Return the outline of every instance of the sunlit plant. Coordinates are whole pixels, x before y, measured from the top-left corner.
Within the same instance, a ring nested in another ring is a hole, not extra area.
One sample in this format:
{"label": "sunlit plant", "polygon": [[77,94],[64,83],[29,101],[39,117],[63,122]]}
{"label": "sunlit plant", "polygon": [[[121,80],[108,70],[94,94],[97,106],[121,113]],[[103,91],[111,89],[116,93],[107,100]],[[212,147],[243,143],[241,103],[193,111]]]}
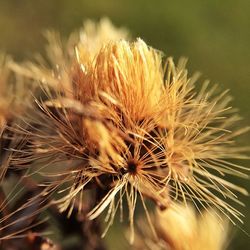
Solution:
{"label": "sunlit plant", "polygon": [[[247,148],[238,146],[235,141],[238,136],[248,131],[248,128],[238,128],[240,118],[236,110],[230,106],[231,98],[226,91],[221,93],[216,86],[210,86],[207,81],[198,85],[198,75],[189,76],[184,58],[175,64],[172,58],[165,58],[164,54],[146,44],[142,39],[130,40],[125,29],[116,29],[106,18],[98,24],[88,21],[79,33],[71,35],[67,43],[62,45],[58,33],[47,32],[48,43],[47,48],[49,63],[44,60],[19,64],[10,61],[8,68],[12,73],[33,84],[40,90],[33,93],[33,99],[15,123],[7,124],[5,113],[0,114],[2,130],[1,141],[6,140],[10,132],[17,143],[9,147],[8,168],[17,171],[25,188],[38,190],[23,209],[25,211],[33,204],[39,203],[39,210],[31,212],[37,216],[47,210],[66,215],[70,219],[77,215],[82,224],[92,220],[99,221],[103,211],[107,212],[104,219],[107,224],[102,234],[97,233],[99,238],[105,235],[119,211],[122,219],[127,213],[130,226],[130,243],[134,242],[135,211],[140,203],[144,209],[154,244],[159,237],[155,220],[149,211],[148,201],[152,201],[156,207],[169,213],[176,201],[186,208],[190,202],[202,216],[211,213],[223,222],[226,218],[234,223],[242,220],[242,214],[232,205],[231,201],[242,205],[235,192],[247,195],[247,191],[231,182],[226,176],[231,175],[245,178],[247,169],[235,163],[232,159],[244,159]],[[178,217],[185,221],[187,216],[181,217],[188,211],[182,208],[176,210],[177,215],[170,219],[178,224]],[[0,227],[1,239],[6,239],[5,230],[8,226]],[[161,249],[198,249],[200,248],[180,248],[167,245]],[[194,235],[198,235],[197,228],[186,223]],[[2,202],[2,212],[8,202],[7,198]],[[26,232],[30,237],[30,230],[21,230],[23,238]],[[6,170],[2,176],[2,187],[4,184]],[[193,221],[197,220],[192,209]],[[183,244],[195,244],[192,240]],[[216,220],[208,218],[212,224]],[[9,215],[3,215],[2,221]],[[221,250],[223,244],[218,243]],[[35,232],[32,226],[28,226]]]}

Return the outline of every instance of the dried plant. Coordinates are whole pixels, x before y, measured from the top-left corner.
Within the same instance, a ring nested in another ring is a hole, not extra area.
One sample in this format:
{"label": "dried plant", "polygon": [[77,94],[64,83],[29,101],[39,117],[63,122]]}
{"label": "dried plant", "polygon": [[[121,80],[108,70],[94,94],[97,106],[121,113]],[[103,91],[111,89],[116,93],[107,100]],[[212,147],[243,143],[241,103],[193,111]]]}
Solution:
{"label": "dried plant", "polygon": [[26,106],[27,106],[30,99],[30,93],[27,91],[32,83],[26,81],[18,74],[14,74],[11,70],[9,66],[13,61],[8,55],[0,54],[0,106],[1,128],[7,123],[12,120],[19,114],[24,111]]}
{"label": "dried plant", "polygon": [[157,210],[153,216],[153,221],[155,225],[158,238],[156,239],[152,237],[152,234],[142,219],[138,224],[139,227],[138,232],[133,249],[144,249],[167,250],[207,250],[211,249],[218,250],[226,249],[229,243],[228,226],[229,224],[227,219],[222,216],[222,220],[218,222],[218,217],[214,210],[211,209],[203,211],[202,215],[197,213],[190,204],[186,206],[177,203],[173,203],[170,208],[164,211]]}
{"label": "dried plant", "polygon": [[[75,32],[70,35],[67,41],[62,41],[60,35],[55,31],[46,31],[44,34],[48,42],[46,47],[47,57],[46,59],[40,56],[36,56],[36,62],[26,62],[21,65],[13,62],[10,64],[10,68],[20,75],[24,76],[28,79],[36,80],[44,85],[47,85],[57,90],[65,90],[72,91],[73,76],[76,66],[81,66],[81,70],[84,70],[86,62],[93,58],[101,47],[108,42],[123,39],[128,39],[129,37],[128,33],[125,28],[116,29],[107,18],[102,18],[99,24],[97,24],[90,20],[85,21],[82,28],[79,32]],[[81,65],[75,65],[76,56],[80,56],[78,50],[81,50],[81,59],[85,63]]]}
{"label": "dried plant", "polygon": [[[22,171],[21,179],[30,180],[39,191],[30,201],[34,205],[40,198],[46,201],[46,205],[40,202],[42,212],[52,208],[61,213],[77,220],[84,228],[93,226],[96,230],[95,239],[101,238],[98,223],[100,215],[107,209],[106,226],[103,237],[114,220],[119,209],[121,217],[128,214],[131,232],[130,242],[134,242],[134,214],[139,201],[143,206],[152,234],[155,238],[159,237],[157,219],[152,220],[146,202],[150,200],[159,208],[171,214],[173,203],[177,200],[185,205],[191,201],[201,214],[215,213],[221,219],[226,217],[234,223],[241,220],[242,214],[232,205],[231,201],[241,204],[235,192],[247,195],[247,191],[231,182],[225,175],[231,175],[246,178],[246,168],[233,162],[232,159],[245,159],[247,148],[238,146],[235,141],[238,136],[248,131],[249,128],[237,128],[239,117],[236,110],[230,107],[231,98],[226,91],[221,93],[206,82],[196,87],[198,75],[189,76],[186,67],[186,60],[182,58],[176,66],[171,58],[165,59],[162,53],[150,47],[141,38],[133,42],[128,41],[128,33],[123,29],[115,29],[107,19],[103,19],[98,26],[88,20],[79,34],[72,34],[66,43],[61,42],[58,34],[52,32],[47,33],[48,41],[47,48],[49,63],[40,57],[36,63],[27,62],[21,65],[13,62],[9,63],[9,69],[28,82],[33,81],[41,90],[40,95],[34,94],[34,106],[27,108],[21,122],[7,129],[18,138],[18,143],[10,147],[11,155],[8,159],[9,165]],[[186,245],[192,244],[192,248],[177,247],[172,249],[199,249],[192,240],[187,239]],[[197,235],[198,228],[194,227],[187,221],[186,223],[193,235]],[[97,244],[90,245],[94,249],[103,249],[102,244],[96,239]],[[181,216],[186,213],[186,209],[178,208]],[[198,220],[193,213],[188,210],[191,214],[191,221]],[[83,229],[82,237],[90,240]],[[179,219],[177,215],[171,218],[172,222]],[[212,226],[214,220],[209,217]],[[76,215],[84,219],[79,220]],[[176,235],[183,232],[176,231]]]}
{"label": "dried plant", "polygon": [[24,80],[22,76],[11,71],[9,66],[12,62],[12,59],[8,56],[0,53],[0,155],[1,153],[0,163],[1,167],[0,172],[0,182],[2,181],[6,173],[10,156],[10,151],[7,149],[13,148],[21,141],[9,131],[5,128],[13,126],[25,111],[28,106],[32,103],[31,96],[32,98],[32,89],[35,94],[35,89],[31,82]]}

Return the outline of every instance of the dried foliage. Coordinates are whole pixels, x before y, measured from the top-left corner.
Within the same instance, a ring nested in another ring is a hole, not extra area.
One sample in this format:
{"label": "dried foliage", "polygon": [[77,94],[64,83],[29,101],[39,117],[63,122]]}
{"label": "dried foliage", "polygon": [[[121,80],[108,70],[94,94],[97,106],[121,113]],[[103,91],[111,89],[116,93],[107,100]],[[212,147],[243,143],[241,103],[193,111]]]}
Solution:
{"label": "dried foliage", "polygon": [[[31,194],[31,199],[21,195],[22,202],[16,212],[12,210],[5,211],[6,206],[14,200],[2,192],[0,238],[3,243],[20,237],[30,244],[38,241],[47,244],[47,248],[37,245],[37,249],[60,249],[64,246],[53,246],[43,236],[43,231],[35,227],[44,221],[44,214],[63,222],[60,227],[63,232],[67,226],[67,221],[74,220],[79,237],[84,241],[82,249],[105,249],[101,240],[113,222],[117,211],[128,216],[130,224],[130,242],[134,242],[134,214],[139,201],[143,206],[150,230],[146,237],[163,238],[170,239],[177,247],[162,249],[206,249],[198,247],[208,244],[211,239],[206,238],[200,228],[205,222],[213,229],[215,220],[209,217],[211,213],[222,219],[226,217],[234,223],[241,220],[242,214],[232,205],[231,201],[241,204],[235,193],[247,194],[246,190],[232,183],[225,176],[232,175],[247,178],[246,168],[233,162],[232,159],[244,159],[247,148],[238,146],[234,141],[238,136],[248,131],[248,128],[238,128],[239,118],[236,110],[230,107],[231,98],[226,92],[220,93],[216,87],[210,87],[207,81],[196,88],[197,74],[189,77],[186,67],[186,60],[182,58],[176,66],[171,58],[165,59],[162,53],[150,47],[141,38],[130,43],[126,30],[114,28],[107,19],[103,19],[98,25],[90,21],[86,22],[79,34],[73,33],[64,44],[57,33],[48,31],[47,59],[37,58],[37,62],[27,62],[20,64],[10,61],[6,70],[14,76],[14,84],[18,84],[20,78],[27,86],[31,83],[36,86],[31,99],[26,90],[24,97],[20,91],[5,95],[5,86],[10,86],[4,67],[1,73],[1,106],[0,110],[1,126],[1,145],[8,140],[8,145],[1,148],[1,187],[5,188],[5,179],[18,177],[18,183]],[[192,210],[180,208],[173,212],[173,205],[176,200],[183,203],[192,202],[200,213],[204,215],[204,220],[197,219]],[[185,227],[193,234],[191,238],[185,236],[182,243],[189,247],[178,246],[176,239],[177,235],[186,233],[174,227],[180,219],[185,221]],[[167,211],[152,220],[146,203],[149,199],[159,208]],[[105,230],[101,231],[98,217],[107,209]],[[207,249],[222,249],[223,235],[218,231],[218,247],[212,247]],[[157,242],[151,241],[153,247],[148,249],[160,249]],[[2,161],[2,152],[7,152],[6,160]],[[13,225],[18,229],[14,232],[9,233],[8,228],[13,229]],[[199,242],[194,238],[198,235],[203,239]],[[165,227],[171,222],[171,232]],[[19,105],[19,99],[28,103]],[[9,113],[7,105],[15,112]],[[15,102],[9,102],[13,94]],[[90,229],[93,234],[89,235],[86,228]],[[79,249],[75,246],[71,249]]]}

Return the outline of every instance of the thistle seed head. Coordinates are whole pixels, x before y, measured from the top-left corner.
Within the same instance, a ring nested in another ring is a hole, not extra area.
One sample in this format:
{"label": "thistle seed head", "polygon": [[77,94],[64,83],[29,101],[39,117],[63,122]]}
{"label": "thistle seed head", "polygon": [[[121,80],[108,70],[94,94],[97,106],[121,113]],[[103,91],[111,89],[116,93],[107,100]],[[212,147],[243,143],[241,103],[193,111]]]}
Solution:
{"label": "thistle seed head", "polygon": [[[91,190],[95,199],[94,207],[88,214],[89,219],[95,219],[108,207],[106,220],[109,227],[113,222],[117,210],[123,211],[123,198],[127,200],[130,225],[133,236],[134,214],[138,198],[141,200],[151,227],[154,231],[144,198],[152,199],[160,208],[167,208],[176,199],[186,204],[190,200],[198,208],[203,207],[209,210],[215,208],[230,218],[229,214],[241,221],[241,214],[227,200],[241,203],[234,192],[248,194],[246,190],[226,180],[225,174],[246,177],[245,168],[231,161],[232,157],[236,159],[244,158],[246,149],[235,144],[235,138],[248,130],[235,128],[239,119],[236,111],[230,107],[231,97],[225,92],[219,94],[215,87],[209,87],[207,82],[196,88],[197,75],[189,76],[186,67],[186,60],[182,59],[176,66],[171,58],[163,59],[162,53],[150,47],[141,39],[131,42],[122,39],[123,33],[118,32],[111,40],[101,43],[98,38],[100,30],[93,28],[93,34],[79,42],[77,46],[65,51],[53,38],[49,48],[53,57],[53,70],[31,64],[25,67],[11,67],[21,74],[40,81],[46,96],[45,100],[36,100],[38,106],[33,117],[27,120],[29,127],[20,131],[32,146],[21,152],[30,160],[41,163],[42,167],[34,172],[46,177],[44,194],[59,194],[54,199],[54,203],[58,205],[61,212],[67,210],[70,214],[76,204],[80,212],[84,202],[84,191]],[[86,45],[92,40],[99,40],[93,49]],[[91,32],[86,30],[86,35]]]}

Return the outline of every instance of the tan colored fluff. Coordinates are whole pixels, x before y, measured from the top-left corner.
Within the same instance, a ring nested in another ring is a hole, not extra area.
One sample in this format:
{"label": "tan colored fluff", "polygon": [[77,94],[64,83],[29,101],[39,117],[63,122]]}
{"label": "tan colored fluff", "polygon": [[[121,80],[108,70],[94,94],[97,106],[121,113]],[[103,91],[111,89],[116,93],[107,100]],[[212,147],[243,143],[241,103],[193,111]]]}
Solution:
{"label": "tan colored fluff", "polygon": [[128,31],[124,28],[116,28],[111,22],[108,18],[102,18],[99,23],[96,23],[91,20],[88,20],[84,22],[83,27],[80,32],[80,40],[77,47],[80,56],[83,63],[88,60],[92,60],[99,51],[103,46],[104,45],[114,41],[118,41],[122,39],[128,39],[129,37]]}
{"label": "tan colored fluff", "polygon": [[[110,41],[102,45],[98,43],[95,49],[90,49],[86,54],[79,44],[70,60],[66,60],[64,56],[67,52],[55,42],[50,48],[53,52],[53,70],[48,70],[41,67],[14,68],[22,74],[43,82],[51,88],[45,91],[48,100],[44,102],[37,101],[40,111],[38,120],[31,124],[40,128],[34,132],[24,131],[34,147],[23,153],[35,154],[34,159],[42,159],[46,161],[45,171],[41,168],[41,174],[50,179],[46,192],[58,192],[62,196],[54,201],[59,206],[61,211],[71,210],[76,203],[83,204],[83,193],[88,186],[104,189],[106,193],[89,213],[88,217],[93,220],[107,209],[107,221],[109,227],[113,222],[117,209],[123,210],[123,197],[127,197],[130,225],[133,233],[134,214],[138,198],[141,200],[152,230],[154,231],[144,199],[149,198],[162,208],[167,208],[172,200],[182,200],[185,205],[188,200],[193,202],[197,208],[201,206],[207,208],[213,207],[228,216],[228,212],[237,219],[241,221],[241,214],[225,200],[229,199],[241,204],[234,192],[248,194],[246,190],[233,184],[225,179],[225,174],[247,177],[242,171],[244,167],[231,163],[230,158],[244,158],[245,149],[234,145],[235,138],[249,129],[233,129],[239,118],[236,112],[229,107],[230,97],[225,93],[217,94],[214,88],[209,88],[205,82],[198,94],[195,88],[196,75],[189,77],[183,59],[176,66],[170,57],[162,66],[162,54],[139,39],[134,42],[124,40]],[[59,168],[50,167],[55,161],[61,163]],[[47,173],[48,168],[53,173]]]}
{"label": "tan colored fluff", "polygon": [[[168,193],[172,199],[180,199],[185,203],[189,200],[206,207],[215,207],[225,214],[230,213],[239,221],[241,213],[215,194],[214,189],[224,197],[240,203],[232,191],[237,191],[247,195],[246,190],[231,183],[222,177],[225,173],[247,177],[247,175],[241,172],[242,167],[231,163],[226,160],[232,157],[237,158],[244,157],[244,152],[248,149],[234,146],[233,138],[247,131],[248,128],[237,130],[233,134],[230,130],[240,117],[228,105],[231,99],[224,93],[216,95],[215,88],[209,89],[206,83],[202,87],[199,93],[195,93],[194,84],[197,78],[196,76],[188,77],[184,59],[176,67],[171,58],[166,61],[165,81],[160,64],[160,55],[148,48],[141,40],[131,44],[121,41],[104,47],[96,59],[96,66],[93,71],[94,79],[87,77],[90,91],[84,99],[101,91],[116,101],[117,105],[112,105],[106,112],[108,118],[118,127],[135,140],[132,148],[123,155],[124,161],[119,168],[125,168],[132,161],[137,168],[136,173],[127,173],[128,178],[122,178],[114,188],[112,195],[122,189],[129,183],[142,194],[146,189],[149,197],[152,190],[154,200],[166,207],[168,203]],[[90,217],[96,217],[103,210],[103,206]],[[113,108],[120,115],[112,117]],[[220,176],[211,173],[210,169],[216,170]],[[170,192],[166,192],[166,186],[170,186]],[[107,200],[115,200],[107,196]],[[129,210],[133,212],[133,204]],[[166,199],[159,198],[163,195]]]}
{"label": "tan colored fluff", "polygon": [[[236,175],[247,179],[247,175],[242,172],[243,167],[239,165],[231,163],[228,159],[237,158],[246,158],[245,153],[248,149],[243,147],[239,147],[235,142],[235,138],[243,133],[247,132],[249,128],[238,129],[236,125],[240,119],[236,111],[229,106],[232,97],[227,95],[227,91],[220,93],[215,86],[209,88],[207,81],[202,85],[200,92],[195,93],[194,84],[196,77],[188,78],[184,63],[175,66],[171,58],[167,62],[166,97],[167,102],[166,113],[166,125],[168,132],[165,138],[166,155],[166,159],[168,167],[167,183],[173,180],[171,196],[175,199],[180,198],[186,203],[186,200],[191,200],[195,203],[202,204],[208,207],[214,206],[225,214],[229,211],[237,220],[241,214],[212,191],[215,190],[223,196],[236,202],[240,203],[233,192],[235,191],[247,194],[246,190],[233,184],[224,178],[225,174]],[[217,174],[211,172],[215,170]]]}
{"label": "tan colored fluff", "polygon": [[[142,40],[138,39],[136,42],[130,43],[124,40],[114,43],[107,44],[101,49],[89,70],[90,75],[86,80],[90,82],[85,85],[91,89],[94,95],[100,95],[103,91],[107,97],[108,96],[117,101],[117,109],[121,109],[120,112],[122,112],[127,123],[132,122],[138,122],[147,119],[154,118],[161,108],[161,99],[163,92],[163,72],[161,68],[161,55],[153,49],[148,47]],[[84,99],[89,99],[88,91]]]}
{"label": "tan colored fluff", "polygon": [[229,243],[228,234],[228,222],[224,217],[223,220],[219,220],[214,210],[209,210],[205,211],[201,214],[198,214],[191,205],[186,206],[178,204],[173,204],[170,208],[164,211],[157,211],[153,218],[158,238],[154,239],[151,233],[143,221],[140,221],[139,226],[139,234],[136,238],[134,249],[175,250],[225,250]]}
{"label": "tan colored fluff", "polygon": [[[83,28],[78,32],[72,33],[67,41],[63,43],[62,39],[58,33],[54,31],[49,31],[45,33],[46,38],[48,42],[46,48],[47,54],[47,58],[51,66],[48,66],[47,60],[42,59],[38,56],[37,63],[27,62],[22,65],[15,63],[11,63],[11,67],[15,72],[28,78],[36,80],[45,86],[48,86],[55,90],[65,91],[68,96],[72,96],[73,86],[76,68],[85,69],[89,63],[95,56],[101,47],[108,42],[115,41],[128,38],[128,32],[123,28],[119,29],[113,26],[109,19],[103,17],[98,24],[93,21],[89,20],[83,23]],[[76,65],[76,64],[81,58],[81,62]]]}

